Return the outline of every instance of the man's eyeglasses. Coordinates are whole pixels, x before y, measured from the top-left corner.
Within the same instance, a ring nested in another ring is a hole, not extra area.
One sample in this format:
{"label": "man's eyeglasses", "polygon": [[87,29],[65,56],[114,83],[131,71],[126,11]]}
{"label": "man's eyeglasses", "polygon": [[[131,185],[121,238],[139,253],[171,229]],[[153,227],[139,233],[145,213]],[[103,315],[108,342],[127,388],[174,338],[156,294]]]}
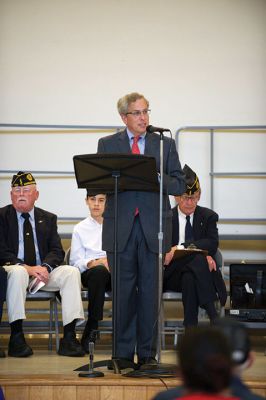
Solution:
{"label": "man's eyeglasses", "polygon": [[185,195],[180,196],[181,200],[184,202],[192,201],[194,203],[198,201],[199,200],[199,196],[198,194],[196,195],[189,196]]}
{"label": "man's eyeglasses", "polygon": [[144,110],[138,110],[130,112],[127,112],[126,115],[131,115],[135,118],[142,116],[140,115],[146,116],[150,114],[151,110],[150,109],[146,109]]}
{"label": "man's eyeglasses", "polygon": [[31,193],[32,189],[33,188],[28,187],[24,187],[18,186],[19,187],[14,187],[12,188],[12,192],[16,194],[20,194],[22,193],[27,194]]}

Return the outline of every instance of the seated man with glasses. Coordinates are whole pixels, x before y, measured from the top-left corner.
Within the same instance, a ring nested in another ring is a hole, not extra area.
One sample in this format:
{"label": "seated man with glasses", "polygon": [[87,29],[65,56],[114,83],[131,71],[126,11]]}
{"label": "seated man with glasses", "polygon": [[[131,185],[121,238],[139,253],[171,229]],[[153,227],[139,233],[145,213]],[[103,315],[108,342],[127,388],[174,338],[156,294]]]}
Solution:
{"label": "seated man with glasses", "polygon": [[26,343],[23,331],[23,321],[26,317],[25,308],[26,293],[30,285],[34,280],[42,291],[60,291],[62,308],[62,317],[64,329],[64,337],[60,339],[59,354],[63,356],[84,356],[85,352],[76,338],[75,331],[76,324],[84,321],[84,314],[81,296],[81,282],[79,270],[68,265],[61,265],[64,260],[64,254],[57,228],[57,216],[34,205],[39,196],[35,179],[31,173],[19,171],[13,178],[11,184],[11,204],[0,208],[0,262],[7,274],[8,285],[7,286],[6,301],[11,332],[8,348],[8,355],[14,357],[27,357],[33,354],[31,347]]}
{"label": "seated man with glasses", "polygon": [[[218,248],[219,241],[217,224],[218,220],[218,215],[212,210],[197,205],[200,198],[201,190],[198,178],[196,174],[189,166],[185,165],[183,169],[186,181],[186,192],[181,196],[175,197],[178,206],[173,209],[172,228],[172,248],[170,252],[166,254],[164,262],[165,266],[163,284],[163,291],[181,291],[184,310],[184,327],[196,326],[198,323],[198,310],[199,306],[205,309],[211,321],[217,317],[217,313],[214,304],[217,299],[216,291],[223,294],[223,304],[224,300],[225,286],[219,271],[216,271],[216,264],[213,258]],[[175,258],[174,254],[177,249],[182,249],[190,247],[188,246],[208,251],[208,256],[202,253],[198,253],[185,255],[180,258]]]}

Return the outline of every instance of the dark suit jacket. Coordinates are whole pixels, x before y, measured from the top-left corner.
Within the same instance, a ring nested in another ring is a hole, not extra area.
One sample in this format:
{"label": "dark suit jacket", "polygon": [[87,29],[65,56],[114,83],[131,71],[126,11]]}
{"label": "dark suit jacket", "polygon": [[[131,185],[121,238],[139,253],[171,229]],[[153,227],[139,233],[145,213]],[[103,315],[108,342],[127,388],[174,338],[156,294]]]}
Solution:
{"label": "dark suit jacket", "polygon": [[[194,213],[193,222],[193,236],[194,240],[189,242],[185,242],[183,246],[188,247],[192,242],[198,249],[207,250],[209,255],[215,258],[219,243],[218,231],[217,224],[219,215],[209,208],[202,207],[197,205]],[[211,271],[212,280],[219,297],[222,306],[225,305],[227,297],[226,287],[220,271],[217,268],[217,271]],[[173,230],[172,237],[172,246],[179,244],[179,220],[177,207],[173,208],[172,229]],[[182,266],[187,262],[193,262],[193,257],[177,260],[165,268],[164,275],[164,279],[171,279],[172,272],[176,267],[178,265]]]}
{"label": "dark suit jacket", "polygon": [[[118,194],[118,251],[123,251],[127,242],[134,222],[135,214],[135,209],[139,208],[139,216],[141,224],[149,250],[158,254],[159,209],[159,192],[126,191]],[[163,216],[164,246],[164,251],[169,251],[171,244],[171,223],[172,213],[169,201],[168,194],[178,195],[184,193],[185,189],[185,183],[174,141],[166,137],[164,139],[164,161],[163,165],[164,177]],[[118,153],[131,154],[131,148],[126,130],[100,139],[98,143],[98,153]],[[108,195],[107,201],[104,214],[103,231],[103,249],[113,253],[114,221],[114,195]],[[145,151],[144,155],[156,157],[157,172],[160,173],[160,136],[153,133],[147,133],[145,140]]]}
{"label": "dark suit jacket", "polygon": [[[217,226],[218,218],[218,214],[213,211],[213,210],[203,207],[197,205],[194,213],[193,222],[193,236],[194,240],[189,242],[185,242],[184,246],[188,248],[188,245],[192,243],[198,248],[203,250],[207,250],[209,255],[214,256],[217,250],[219,243],[218,230]],[[172,242],[172,246],[179,244],[179,223],[178,210],[176,206],[173,210],[173,214],[172,225],[173,229]]]}
{"label": "dark suit jacket", "polygon": [[[62,263],[64,259],[64,252],[62,247],[60,238],[57,231],[57,216],[39,208],[35,207],[34,210],[36,231],[37,239],[41,262],[49,264],[53,269]],[[18,224],[16,211],[12,205],[9,205],[0,209],[0,265],[23,263],[23,260],[17,258],[18,250]]]}

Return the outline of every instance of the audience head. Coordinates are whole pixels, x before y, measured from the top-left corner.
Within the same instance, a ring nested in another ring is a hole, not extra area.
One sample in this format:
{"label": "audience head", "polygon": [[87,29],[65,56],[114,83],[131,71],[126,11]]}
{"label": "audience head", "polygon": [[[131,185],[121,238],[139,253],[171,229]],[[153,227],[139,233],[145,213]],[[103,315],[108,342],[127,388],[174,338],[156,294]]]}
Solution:
{"label": "audience head", "polygon": [[123,121],[131,133],[136,136],[140,135],[146,132],[146,129],[149,124],[149,103],[147,99],[143,95],[136,92],[128,94],[119,99],[117,105],[118,111]]}
{"label": "audience head", "polygon": [[20,171],[13,176],[11,183],[11,199],[13,207],[19,212],[23,213],[31,211],[33,209],[35,202],[39,197],[39,193],[36,186],[36,182],[33,176],[30,172],[24,172]]}
{"label": "audience head", "polygon": [[97,191],[95,191],[87,189],[86,204],[88,205],[92,218],[96,219],[101,218],[104,211],[106,200],[106,195],[102,194]]}
{"label": "audience head", "polygon": [[179,351],[178,355],[179,359],[179,364],[185,387],[191,392],[219,393],[224,391],[229,388],[232,375],[232,363],[230,347],[226,338],[222,332],[212,327],[194,327],[186,330],[185,334],[180,340]]}
{"label": "audience head", "polygon": [[198,176],[196,174],[189,166],[185,164],[183,170],[185,177],[186,186],[186,190],[184,194],[180,196],[175,197],[181,211],[182,212],[186,215],[188,215],[193,214],[196,208],[198,202],[200,198],[201,190]]}
{"label": "audience head", "polygon": [[254,360],[254,354],[251,350],[251,344],[247,329],[244,324],[231,318],[227,317],[228,318],[220,318],[216,319],[213,323],[213,327],[218,329],[225,335],[229,342],[230,346],[232,359],[234,366],[234,372],[238,372],[240,373],[247,368],[251,366]]}

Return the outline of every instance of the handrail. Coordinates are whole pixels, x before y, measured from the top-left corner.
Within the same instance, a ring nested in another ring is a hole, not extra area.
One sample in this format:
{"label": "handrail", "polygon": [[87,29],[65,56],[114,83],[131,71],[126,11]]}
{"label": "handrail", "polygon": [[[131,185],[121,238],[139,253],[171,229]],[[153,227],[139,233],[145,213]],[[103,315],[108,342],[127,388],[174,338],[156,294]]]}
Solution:
{"label": "handrail", "polygon": [[[179,142],[179,136],[181,132],[202,132],[207,131],[210,135],[210,173],[209,171],[210,179],[210,208],[214,208],[214,178],[217,177],[256,177],[266,177],[266,172],[247,172],[214,172],[214,134],[220,132],[221,133],[225,133],[225,131],[240,131],[240,133],[256,132],[257,133],[266,133],[266,125],[238,125],[236,126],[190,126],[180,127],[176,132],[176,143],[177,149]],[[240,223],[247,222],[262,223],[266,223],[266,218],[238,219],[221,218],[219,221],[221,223],[236,222]]]}
{"label": "handrail", "polygon": [[[64,133],[62,134],[71,133],[74,129],[83,130],[90,130],[94,131],[100,130],[109,131],[118,131],[124,127],[117,125],[83,125],[49,124],[33,124],[11,123],[0,123],[0,135],[1,134],[13,133],[12,130],[3,131],[1,128],[23,128],[31,130],[34,129],[58,129],[58,133]],[[47,176],[54,178],[74,178],[75,176],[74,171],[59,171],[51,170],[47,171],[43,170],[30,170],[35,175],[41,175],[37,178],[47,178]],[[0,170],[0,174],[12,174],[17,172],[17,170],[5,170]],[[15,134],[19,133],[24,134],[31,133],[31,131],[22,130],[21,132],[16,131]],[[10,179],[10,176],[1,176],[1,179]],[[54,134],[54,131],[49,132],[49,131],[46,132],[40,131],[40,133],[49,133]],[[65,131],[61,132],[61,128],[70,132]]]}
{"label": "handrail", "polygon": [[70,125],[58,124],[60,125],[52,124],[30,124],[10,123],[0,123],[0,127],[7,128],[34,128],[43,129],[41,128],[48,129],[99,129],[107,129],[105,130],[113,129],[117,129],[117,130],[122,128],[122,126],[113,125]]}

